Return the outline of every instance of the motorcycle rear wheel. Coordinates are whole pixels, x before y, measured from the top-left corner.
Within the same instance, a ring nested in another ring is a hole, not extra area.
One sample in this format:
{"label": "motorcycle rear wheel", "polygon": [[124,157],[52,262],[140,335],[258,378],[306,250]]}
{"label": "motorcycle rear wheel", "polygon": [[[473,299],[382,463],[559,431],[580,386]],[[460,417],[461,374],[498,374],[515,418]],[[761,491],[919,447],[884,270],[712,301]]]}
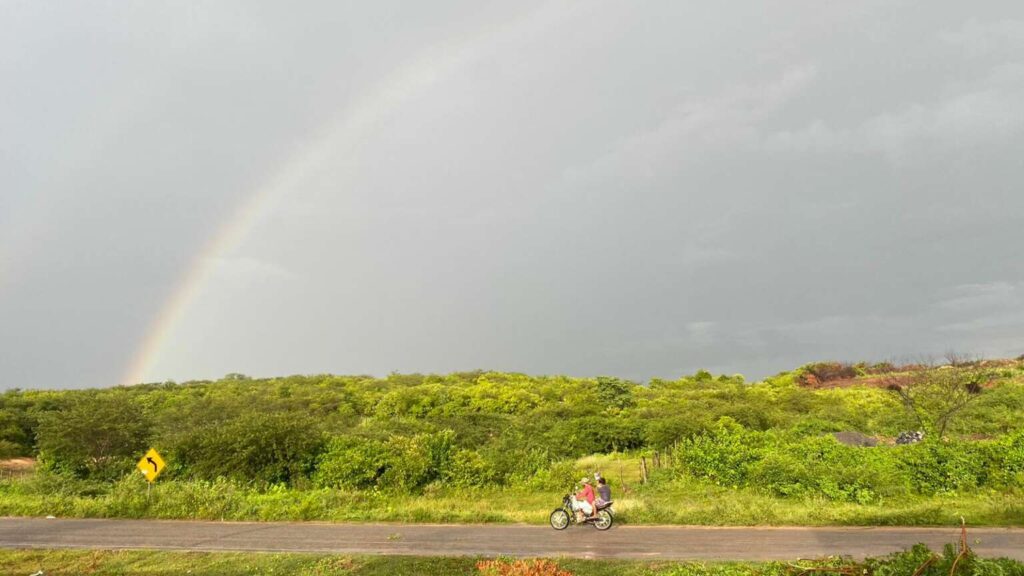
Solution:
{"label": "motorcycle rear wheel", "polygon": [[549,520],[551,526],[556,530],[564,530],[570,525],[570,515],[563,509],[559,508],[554,510],[550,515]]}
{"label": "motorcycle rear wheel", "polygon": [[612,527],[613,521],[613,516],[606,510],[602,510],[597,513],[598,519],[592,523],[595,528],[602,531],[607,530]]}

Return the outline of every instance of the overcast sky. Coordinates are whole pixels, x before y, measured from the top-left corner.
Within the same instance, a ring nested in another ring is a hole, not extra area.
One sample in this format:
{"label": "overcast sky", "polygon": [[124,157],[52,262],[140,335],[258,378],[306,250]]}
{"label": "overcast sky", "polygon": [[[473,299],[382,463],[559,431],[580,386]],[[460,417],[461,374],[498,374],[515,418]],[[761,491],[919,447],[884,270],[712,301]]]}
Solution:
{"label": "overcast sky", "polygon": [[674,377],[701,369],[759,377],[815,360],[881,360],[956,350],[990,356],[1024,355],[1024,2],[903,1],[649,2],[205,2],[63,2],[0,0],[0,388],[64,388],[248,374],[442,372],[477,368],[551,374]]}

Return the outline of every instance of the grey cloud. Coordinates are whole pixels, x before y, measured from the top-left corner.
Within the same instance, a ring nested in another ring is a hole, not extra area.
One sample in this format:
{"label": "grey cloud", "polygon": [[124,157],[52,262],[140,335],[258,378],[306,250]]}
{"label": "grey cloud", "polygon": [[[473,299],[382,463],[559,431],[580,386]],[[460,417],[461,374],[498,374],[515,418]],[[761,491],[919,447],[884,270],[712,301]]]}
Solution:
{"label": "grey cloud", "polygon": [[937,302],[939,307],[955,311],[965,311],[969,312],[992,307],[1011,308],[1020,303],[1020,298],[1024,293],[1024,286],[1006,282],[994,282],[983,284],[969,284],[957,286],[950,290],[951,294],[950,298]]}
{"label": "grey cloud", "polygon": [[991,21],[981,21],[972,17],[959,30],[942,32],[938,35],[942,40],[963,50],[972,57],[980,57],[1007,56],[1019,58],[1021,51],[1024,47],[1024,21],[1020,20],[1006,19]]}
{"label": "grey cloud", "polygon": [[1024,129],[1024,65],[1002,65],[992,70],[988,77],[967,88],[967,92],[952,94],[931,102],[912,104],[896,112],[888,112],[868,119],[854,129],[832,129],[820,119],[797,131],[781,131],[764,138],[768,150],[815,153],[843,151],[858,153],[881,153],[894,162],[926,161],[936,153],[946,154],[981,145],[989,141],[1004,141]]}

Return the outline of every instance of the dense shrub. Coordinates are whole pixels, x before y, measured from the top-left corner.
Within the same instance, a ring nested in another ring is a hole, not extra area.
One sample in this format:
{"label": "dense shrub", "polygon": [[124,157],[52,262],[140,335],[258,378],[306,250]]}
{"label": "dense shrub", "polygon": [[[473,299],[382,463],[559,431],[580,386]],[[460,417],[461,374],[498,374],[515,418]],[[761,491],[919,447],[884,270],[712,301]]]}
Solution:
{"label": "dense shrub", "polygon": [[439,471],[432,467],[432,462],[427,444],[427,437],[420,435],[412,437],[394,436],[387,443],[387,455],[384,465],[383,471],[378,479],[378,486],[382,488],[413,490],[420,488],[439,475]]}
{"label": "dense shrub", "polygon": [[211,480],[220,477],[259,483],[294,482],[308,476],[323,445],[323,438],[315,422],[306,416],[292,413],[272,414],[250,412],[225,423],[201,428],[172,448],[171,453],[195,477]]}
{"label": "dense shrub", "polygon": [[539,446],[531,445],[522,440],[518,441],[513,437],[488,445],[480,450],[481,457],[487,462],[498,482],[502,484],[517,484],[522,483],[532,478],[539,472],[548,468],[556,459],[548,449]]}
{"label": "dense shrub", "polygon": [[1000,467],[999,457],[989,442],[969,443],[961,442],[949,443],[930,441],[917,444],[894,447],[892,451],[916,492],[929,495],[947,493],[954,493],[989,485],[988,481],[992,470]]}
{"label": "dense shrub", "polygon": [[1001,458],[999,465],[992,475],[995,484],[1010,486],[1024,486],[1024,430],[1003,438],[997,443],[994,449]]}
{"label": "dense shrub", "polygon": [[762,452],[760,445],[763,439],[762,435],[748,432],[741,426],[729,419],[722,419],[715,428],[686,440],[679,447],[676,460],[681,469],[695,476],[707,479],[720,485],[728,486],[746,484],[749,465],[761,458]]}
{"label": "dense shrub", "polygon": [[594,453],[603,453],[626,450],[641,447],[644,441],[644,423],[636,420],[610,416],[588,416],[574,419],[558,419],[553,422],[545,436],[550,449],[564,457],[576,457]]}
{"label": "dense shrub", "polygon": [[849,364],[837,362],[820,362],[818,363],[808,364],[801,369],[800,382],[805,385],[810,386],[841,380],[846,380],[854,378],[859,375],[858,369],[854,366]]}
{"label": "dense shrub", "polygon": [[873,450],[843,445],[828,435],[794,440],[775,440],[764,449],[762,459],[750,465],[748,483],[778,496],[820,495],[834,500],[868,503],[880,498],[908,494],[909,487],[895,461],[883,450]]}
{"label": "dense shrub", "polygon": [[323,487],[371,488],[414,490],[420,489],[432,482],[441,480],[463,486],[476,485],[492,478],[486,462],[474,451],[455,449],[455,433],[451,429],[431,434],[421,434],[410,437],[394,436],[385,441],[349,436],[334,437],[328,444],[327,448],[319,457],[314,478],[316,484]]}
{"label": "dense shrub", "polygon": [[590,472],[578,469],[573,461],[563,461],[551,464],[539,470],[529,478],[524,480],[523,483],[533,489],[554,491],[559,490],[564,490],[576,484],[581,476],[585,475]]}
{"label": "dense shrub", "polygon": [[371,488],[377,485],[378,480],[385,470],[389,459],[389,453],[386,443],[375,440],[349,436],[333,437],[318,460],[314,480],[317,485],[324,487]]}
{"label": "dense shrub", "polygon": [[711,427],[711,423],[705,420],[699,415],[677,415],[656,420],[648,423],[645,430],[644,444],[649,447],[662,448],[671,446],[682,440],[696,435]]}
{"label": "dense shrub", "polygon": [[472,450],[462,449],[452,454],[448,468],[442,472],[442,480],[448,484],[459,487],[482,486],[493,484],[499,484],[503,481],[495,473],[493,466],[476,451]]}
{"label": "dense shrub", "polygon": [[679,445],[675,460],[678,471],[725,486],[751,486],[777,496],[822,496],[833,500],[864,503],[916,493],[926,495],[952,493],[984,487],[1021,487],[1024,476],[1020,471],[1024,462],[1024,435],[1017,435],[998,442],[929,442],[905,446],[854,447],[841,444],[830,435],[802,437],[774,432],[768,433],[745,429],[729,421],[723,421],[716,428],[687,440]]}

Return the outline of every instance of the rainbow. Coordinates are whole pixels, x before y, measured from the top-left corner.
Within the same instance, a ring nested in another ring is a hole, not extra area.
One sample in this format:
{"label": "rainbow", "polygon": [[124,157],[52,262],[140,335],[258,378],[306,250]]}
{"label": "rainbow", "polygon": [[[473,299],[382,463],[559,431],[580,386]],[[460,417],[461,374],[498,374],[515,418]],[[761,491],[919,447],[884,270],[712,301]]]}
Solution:
{"label": "rainbow", "polygon": [[219,257],[229,253],[241,243],[261,216],[269,211],[273,188],[266,188],[251,197],[237,212],[228,224],[220,228],[213,238],[202,249],[170,296],[161,307],[146,333],[126,373],[122,379],[122,384],[132,384],[141,382],[147,378],[161,351],[182,317],[205,285]]}
{"label": "rainbow", "polygon": [[290,156],[287,161],[236,210],[230,220],[204,245],[149,325],[121,380],[123,384],[133,384],[158,378],[151,372],[181,319],[204,288],[220,260],[235,250],[245,240],[252,228],[273,212],[282,200],[290,194],[297,193],[306,179],[335,159],[353,156],[361,140],[390,112],[458,70],[488,56],[487,47],[494,48],[510,41],[522,40],[522,36],[536,33],[572,15],[578,5],[558,4],[548,5],[496,28],[487,28],[471,36],[438,44],[390,74],[363,98],[357,100],[326,124],[327,128]]}

